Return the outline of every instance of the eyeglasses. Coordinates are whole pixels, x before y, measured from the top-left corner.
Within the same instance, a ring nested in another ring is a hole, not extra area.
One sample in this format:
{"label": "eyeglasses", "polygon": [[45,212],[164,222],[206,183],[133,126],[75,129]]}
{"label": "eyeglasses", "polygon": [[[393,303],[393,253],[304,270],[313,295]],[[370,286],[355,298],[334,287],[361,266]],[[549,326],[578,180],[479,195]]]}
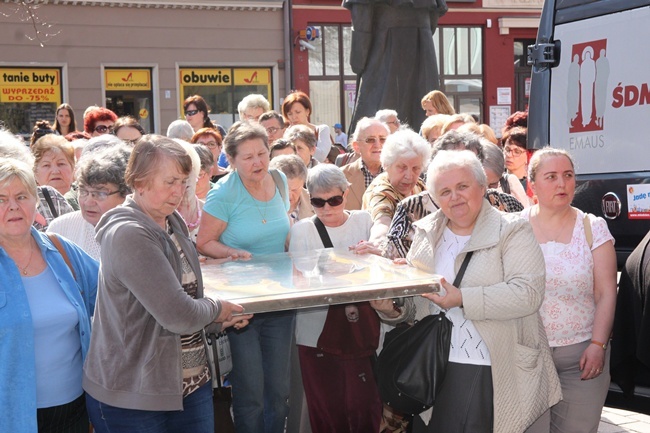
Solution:
{"label": "eyeglasses", "polygon": [[365,138],[364,142],[368,144],[373,145],[379,142],[382,144],[386,143],[387,137],[383,136],[381,136],[377,138],[375,137],[369,137]]}
{"label": "eyeglasses", "polygon": [[310,202],[314,207],[319,208],[323,208],[327,203],[331,207],[335,207],[340,206],[343,202],[343,195],[337,195],[339,196],[334,196],[327,199],[317,198],[310,198]]}
{"label": "eyeglasses", "polygon": [[505,146],[503,150],[504,154],[509,155],[507,154],[511,154],[514,156],[519,156],[526,152],[526,151],[517,147],[513,147]]}
{"label": "eyeglasses", "polygon": [[113,129],[113,125],[108,126],[104,125],[99,125],[94,128],[94,132],[96,132],[100,134],[112,133]]}
{"label": "eyeglasses", "polygon": [[200,110],[186,110],[185,112],[185,116],[192,116],[196,115],[199,111]]}
{"label": "eyeglasses", "polygon": [[213,148],[219,147],[219,145],[214,141],[210,141],[201,143],[199,143],[207,147],[212,149]]}
{"label": "eyeglasses", "polygon": [[396,126],[400,126],[401,124],[400,120],[396,119],[398,120],[390,121],[388,121],[384,123],[391,124],[392,124]]}
{"label": "eyeglasses", "polygon": [[117,190],[112,192],[102,191],[91,191],[84,189],[79,188],[78,193],[79,198],[86,198],[90,196],[97,201],[104,201],[110,196],[118,193],[121,191]]}
{"label": "eyeglasses", "polygon": [[268,135],[270,135],[274,134],[280,130],[282,128],[274,127],[265,128]]}

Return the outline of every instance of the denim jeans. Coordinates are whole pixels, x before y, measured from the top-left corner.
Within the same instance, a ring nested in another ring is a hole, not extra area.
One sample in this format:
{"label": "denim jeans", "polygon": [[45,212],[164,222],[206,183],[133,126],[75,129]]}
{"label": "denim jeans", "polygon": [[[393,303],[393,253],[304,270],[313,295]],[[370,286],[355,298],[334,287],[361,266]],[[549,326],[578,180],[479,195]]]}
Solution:
{"label": "denim jeans", "polygon": [[295,317],[295,310],[269,313],[256,314],[248,326],[241,330],[227,329],[233,358],[233,369],[228,376],[233,390],[233,409],[235,426],[237,433],[283,433],[285,421],[288,412],[288,402],[290,386],[290,356]]}
{"label": "denim jeans", "polygon": [[183,399],[183,411],[149,411],[120,408],[108,405],[98,401],[86,392],[86,403],[89,416],[96,433],[182,433],[186,432],[199,433],[214,433],[214,418],[212,398],[212,388],[209,382]]}

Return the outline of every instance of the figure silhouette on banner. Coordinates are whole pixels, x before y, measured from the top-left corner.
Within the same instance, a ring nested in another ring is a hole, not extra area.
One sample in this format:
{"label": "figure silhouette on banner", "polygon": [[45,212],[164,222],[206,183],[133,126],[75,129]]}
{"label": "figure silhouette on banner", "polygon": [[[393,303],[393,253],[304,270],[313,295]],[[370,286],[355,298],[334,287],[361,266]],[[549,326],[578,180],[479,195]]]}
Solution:
{"label": "figure silhouette on banner", "polygon": [[596,124],[601,128],[603,127],[603,117],[607,102],[607,86],[610,70],[609,62],[606,56],[606,50],[601,48],[599,56],[595,63],[596,70],[595,93]]}
{"label": "figure silhouette on banner", "polygon": [[[606,49],[598,46],[587,45],[584,49],[573,52],[568,72],[567,101],[567,121],[572,132],[583,132],[591,130],[598,130],[603,128],[603,119],[607,101],[607,87],[610,69],[609,62],[606,56]],[[597,56],[594,51],[598,52]]]}

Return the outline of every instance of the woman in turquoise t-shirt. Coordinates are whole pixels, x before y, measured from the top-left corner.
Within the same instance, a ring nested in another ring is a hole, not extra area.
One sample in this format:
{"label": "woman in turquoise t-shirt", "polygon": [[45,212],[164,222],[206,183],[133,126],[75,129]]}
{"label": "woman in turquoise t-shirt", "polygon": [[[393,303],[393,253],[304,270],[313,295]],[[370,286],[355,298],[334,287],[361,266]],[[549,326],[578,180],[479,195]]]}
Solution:
{"label": "woman in turquoise t-shirt", "polygon": [[[234,171],[219,181],[208,194],[204,208],[196,246],[202,254],[216,258],[247,258],[253,255],[276,253],[284,251],[290,224],[288,217],[289,203],[286,180],[283,174],[281,184],[277,184],[268,170],[269,160],[268,138],[265,129],[256,123],[237,122],[230,129],[224,140],[224,148],[230,164]],[[233,410],[238,433],[282,433],[288,411],[290,351],[294,325],[295,311],[257,314],[246,329],[228,331],[233,358],[233,368],[229,376],[233,389]],[[277,188],[285,189],[281,195]]]}

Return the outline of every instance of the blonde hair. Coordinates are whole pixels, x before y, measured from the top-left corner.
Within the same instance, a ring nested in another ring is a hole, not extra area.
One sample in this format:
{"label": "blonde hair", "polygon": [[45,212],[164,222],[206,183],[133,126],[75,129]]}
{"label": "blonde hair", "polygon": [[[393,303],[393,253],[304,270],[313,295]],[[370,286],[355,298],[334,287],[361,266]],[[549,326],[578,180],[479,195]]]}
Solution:
{"label": "blonde hair", "polygon": [[435,91],[430,92],[423,97],[421,101],[421,105],[424,110],[426,102],[430,102],[438,114],[443,114],[452,115],[457,114],[448,99],[444,93],[438,90],[433,90]]}

